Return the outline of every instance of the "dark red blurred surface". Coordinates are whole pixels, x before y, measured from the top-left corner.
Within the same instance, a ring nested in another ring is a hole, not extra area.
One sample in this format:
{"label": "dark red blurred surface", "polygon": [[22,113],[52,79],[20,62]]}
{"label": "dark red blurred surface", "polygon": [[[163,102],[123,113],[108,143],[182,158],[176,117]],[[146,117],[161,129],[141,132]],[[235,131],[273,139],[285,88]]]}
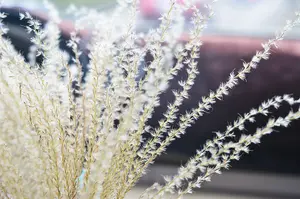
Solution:
{"label": "dark red blurred surface", "polygon": [[[258,107],[261,102],[276,95],[291,94],[295,97],[300,97],[300,91],[299,87],[300,83],[300,41],[284,41],[279,44],[279,49],[274,49],[269,60],[261,62],[256,70],[249,75],[246,82],[242,82],[225,97],[223,101],[219,101],[213,106],[213,110],[199,119],[188,131],[186,135],[181,139],[176,141],[169,149],[169,153],[177,153],[187,157],[194,153],[196,149],[199,149],[206,139],[213,136],[212,131],[224,130],[227,124],[237,118],[238,114],[242,114],[248,112],[253,107]],[[207,95],[210,90],[214,90],[219,86],[220,82],[225,82],[231,71],[241,69],[243,60],[249,62],[256,51],[261,49],[261,44],[264,40],[260,39],[241,37],[231,37],[210,36],[202,38],[204,44],[201,49],[201,53],[198,66],[200,74],[197,78],[194,86],[191,91],[191,97],[187,100],[181,110],[182,113],[196,106],[202,96]],[[276,132],[269,136],[264,138],[259,146],[251,147],[255,150],[249,155],[244,156],[241,161],[235,164],[233,168],[247,169],[251,169],[276,172],[299,173],[300,159],[298,153],[300,150],[300,136],[299,132],[300,128],[300,121],[291,123],[291,127],[284,129],[279,129],[280,133]],[[167,102],[172,100],[172,95],[170,90],[162,95],[161,106],[157,110],[151,122],[153,125],[160,118],[163,108],[167,107]],[[263,126],[266,118],[260,117],[255,125],[248,125],[249,133],[254,131],[257,126]],[[182,79],[186,76],[185,72],[181,72],[177,78],[173,80],[171,88],[177,88],[177,81]],[[285,115],[291,108],[285,105],[279,112],[274,110],[274,115]],[[176,160],[177,164],[183,160]]]}

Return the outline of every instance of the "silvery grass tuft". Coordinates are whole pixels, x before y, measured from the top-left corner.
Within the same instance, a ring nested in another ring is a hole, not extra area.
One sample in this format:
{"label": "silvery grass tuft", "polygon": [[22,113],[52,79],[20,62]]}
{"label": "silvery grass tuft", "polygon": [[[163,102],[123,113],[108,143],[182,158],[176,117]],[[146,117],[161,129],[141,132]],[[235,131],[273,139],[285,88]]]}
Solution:
{"label": "silvery grass tuft", "polygon": [[[199,72],[197,66],[202,44],[201,35],[213,13],[214,0],[204,7],[208,10],[202,15],[191,0],[178,3],[174,0],[170,0],[168,11],[161,15],[159,27],[144,34],[137,34],[135,25],[139,2],[135,0],[119,0],[118,5],[111,13],[105,14],[92,10],[78,9],[73,6],[70,10],[77,18],[68,46],[73,50],[74,56],[70,65],[68,54],[58,47],[60,36],[59,28],[60,18],[52,3],[45,1],[45,6],[48,10],[50,20],[44,27],[28,13],[20,13],[20,20],[28,20],[27,32],[34,33],[28,64],[24,59],[13,47],[10,41],[3,37],[8,30],[1,24],[0,53],[0,178],[0,198],[27,199],[55,198],[81,198],[122,199],[132,189],[141,177],[146,174],[147,168],[176,139],[180,138],[191,125],[204,114],[208,113],[212,107],[242,81],[258,66],[260,61],[269,59],[272,47],[277,47],[277,43],[284,38],[287,32],[300,22],[300,14],[296,12],[295,19],[290,21],[271,39],[262,44],[262,50],[257,51],[249,62],[241,64],[241,69],[230,73],[227,82],[222,82],[216,90],[199,100],[198,106],[182,115],[178,114],[179,108],[189,96],[189,91],[192,87]],[[275,127],[288,126],[290,122],[300,117],[300,108],[278,118],[271,118],[264,127],[259,128],[252,134],[238,136],[233,132],[245,130],[245,122],[255,122],[256,117],[260,115],[270,116],[270,108],[279,108],[283,102],[295,107],[299,107],[300,99],[295,99],[288,94],[268,99],[259,106],[240,116],[222,131],[216,133],[213,139],[206,142],[186,164],[181,166],[175,176],[165,177],[165,184],[153,184],[139,198],[165,198],[167,193],[176,198],[180,198],[198,188],[214,174],[229,168],[231,161],[238,160],[242,154],[249,152],[249,146],[260,142],[261,137],[270,134]],[[185,80],[178,82],[180,89],[173,91],[174,101],[169,102],[168,108],[157,127],[148,126],[147,121],[152,115],[155,107],[159,106],[159,96],[168,88],[169,82],[181,70],[186,70],[188,75]],[[89,46],[89,73],[83,78],[82,66],[79,60],[81,53],[79,46],[79,32],[87,26],[93,30]],[[194,13],[191,19],[192,28],[189,33],[189,42],[182,44],[178,41],[183,29],[183,20],[182,13],[189,9]],[[148,51],[153,57],[153,61],[142,69],[145,73],[144,78],[138,78],[144,57]],[[128,24],[117,23],[123,12],[129,15]],[[44,56],[44,61],[40,65],[36,63],[36,56]],[[1,20],[6,17],[6,13],[0,13]],[[148,139],[143,138],[146,133],[151,135]],[[77,81],[76,90],[72,85]],[[176,128],[171,127],[176,120]],[[117,126],[115,120],[119,121]]]}

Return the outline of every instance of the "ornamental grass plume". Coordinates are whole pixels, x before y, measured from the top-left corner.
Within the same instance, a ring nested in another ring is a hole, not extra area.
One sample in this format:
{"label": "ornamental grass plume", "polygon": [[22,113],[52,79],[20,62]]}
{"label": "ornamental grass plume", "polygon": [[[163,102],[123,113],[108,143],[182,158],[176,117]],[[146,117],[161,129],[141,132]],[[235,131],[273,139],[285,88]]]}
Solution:
{"label": "ornamental grass plume", "polygon": [[[8,28],[2,23],[7,14],[1,12],[0,67],[0,197],[9,199],[34,198],[122,199],[136,184],[141,177],[146,174],[147,168],[176,139],[181,137],[191,125],[203,115],[209,113],[215,103],[217,103],[258,67],[261,60],[267,60],[272,51],[288,32],[300,22],[300,13],[295,13],[295,19],[290,21],[271,39],[262,44],[262,50],[257,51],[251,60],[242,64],[241,69],[231,72],[226,82],[222,82],[218,88],[200,99],[198,105],[184,114],[179,115],[179,108],[189,96],[189,92],[199,71],[197,66],[202,45],[201,36],[209,21],[214,16],[213,7],[217,0],[211,0],[209,5],[205,6],[207,12],[203,15],[191,0],[180,3],[175,0],[169,0],[169,9],[161,15],[159,27],[144,34],[136,33],[136,17],[138,13],[138,0],[118,0],[118,6],[110,13],[101,13],[94,10],[78,9],[72,6],[70,10],[76,16],[75,27],[67,44],[73,50],[73,56],[59,49],[60,35],[59,24],[61,20],[54,6],[45,0],[45,6],[49,14],[49,22],[44,26],[27,12],[20,14],[20,20],[27,21],[26,31],[34,36],[30,39],[33,45],[28,56],[29,63],[15,50],[10,40],[5,37]],[[181,166],[175,176],[165,177],[165,184],[154,183],[139,198],[164,198],[167,193],[177,199],[192,192],[210,179],[213,174],[219,174],[230,165],[233,160],[239,160],[244,153],[249,153],[249,145],[259,143],[262,137],[271,133],[279,126],[285,127],[300,117],[300,99],[295,99],[289,94],[268,99],[259,106],[240,116],[222,131],[216,132],[214,138],[206,142],[186,164]],[[180,89],[173,91],[174,101],[169,102],[166,112],[156,127],[149,126],[147,122],[158,105],[160,96],[168,87],[170,82],[182,69],[187,71],[187,78],[178,82]],[[79,31],[88,27],[93,31],[88,47],[90,60],[87,75],[83,71],[83,65],[80,61],[81,52]],[[255,123],[255,118],[261,114],[270,117],[268,122],[251,134],[237,135],[236,131],[245,132],[246,122]],[[177,42],[183,30],[183,13],[190,9],[193,13],[188,43]],[[293,108],[288,114],[277,118],[270,115],[270,108],[278,109],[283,104],[288,104]],[[119,24],[118,20],[122,13],[127,13],[129,17],[126,24]],[[150,53],[154,59],[148,65],[142,65],[146,53]],[[41,55],[44,61],[40,64],[35,60]],[[141,71],[145,75],[140,78]]]}

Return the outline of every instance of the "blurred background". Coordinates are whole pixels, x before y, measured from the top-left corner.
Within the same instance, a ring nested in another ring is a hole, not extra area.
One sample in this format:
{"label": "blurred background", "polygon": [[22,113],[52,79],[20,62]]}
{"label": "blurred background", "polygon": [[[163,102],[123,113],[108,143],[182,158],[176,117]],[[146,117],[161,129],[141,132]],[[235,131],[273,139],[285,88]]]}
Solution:
{"label": "blurred background", "polygon": [[[204,45],[201,50],[201,57],[198,64],[200,73],[195,85],[191,92],[191,97],[181,109],[181,113],[192,108],[197,104],[199,99],[218,87],[219,83],[225,81],[231,70],[242,68],[242,60],[249,61],[264,40],[273,37],[275,31],[283,27],[287,19],[292,19],[295,11],[300,10],[300,0],[220,0],[215,6],[216,15],[210,22],[203,36]],[[183,138],[177,141],[168,149],[167,154],[160,157],[154,165],[150,167],[148,175],[142,178],[138,186],[127,198],[132,198],[142,191],[144,187],[156,181],[162,182],[162,175],[175,175],[177,167],[187,161],[201,145],[208,139],[212,138],[212,131],[224,130],[227,124],[235,119],[238,115],[249,111],[251,107],[257,107],[262,101],[277,95],[293,93],[295,98],[300,97],[300,30],[297,26],[288,36],[285,42],[280,43],[280,48],[273,51],[273,55],[270,60],[261,63],[259,68],[250,75],[246,83],[242,83],[227,97],[222,101],[217,103],[211,113],[204,116],[193,126]],[[213,177],[212,182],[205,184],[202,189],[189,198],[207,199],[212,198],[242,198],[257,198],[300,199],[300,122],[294,122],[288,129],[280,129],[272,135],[263,139],[260,145],[252,147],[253,152],[242,157],[241,161],[233,163],[232,168],[228,171],[221,175]],[[158,17],[166,10],[167,0],[141,0],[137,31],[144,32],[159,25]],[[63,12],[69,4],[94,8],[104,12],[109,12],[115,5],[115,0],[54,0],[55,4]],[[167,102],[172,101],[171,89],[177,88],[177,81],[187,76],[183,71],[171,84],[170,89],[162,95],[161,106],[156,111],[149,123],[155,126],[166,108]],[[17,6],[40,12],[43,8],[40,0],[10,0],[4,2],[7,7]],[[256,126],[247,126],[249,132],[264,123],[266,118],[258,118]],[[278,112],[274,111],[275,116],[286,114],[289,110],[289,106],[285,106]],[[188,21],[190,15],[188,11],[185,15],[186,19],[185,30],[189,29],[190,25]],[[196,4],[201,9],[208,0],[199,0]],[[145,57],[146,61],[151,61],[151,57]],[[62,14],[66,19],[70,20],[69,16]]]}
{"label": "blurred background", "polygon": [[[211,22],[206,32],[211,34],[234,35],[243,35],[263,37],[267,37],[273,35],[274,31],[280,27],[286,20],[291,18],[296,10],[300,8],[300,0],[222,0],[217,3],[215,7],[216,15]],[[140,30],[147,30],[151,27],[156,27],[158,23],[157,17],[167,9],[168,0],[141,0],[141,11],[138,23]],[[52,0],[62,12],[65,9],[71,4],[78,6],[83,6],[95,8],[99,10],[108,11],[113,8],[116,3],[116,0]],[[25,1],[15,0],[11,0],[3,2],[8,5],[17,5],[23,7],[34,9],[41,9],[42,1],[38,0],[29,0]],[[299,28],[296,28],[289,36],[296,39]],[[196,5],[200,6],[210,1],[208,0],[198,0]],[[190,13],[186,13],[186,18],[188,18]]]}

